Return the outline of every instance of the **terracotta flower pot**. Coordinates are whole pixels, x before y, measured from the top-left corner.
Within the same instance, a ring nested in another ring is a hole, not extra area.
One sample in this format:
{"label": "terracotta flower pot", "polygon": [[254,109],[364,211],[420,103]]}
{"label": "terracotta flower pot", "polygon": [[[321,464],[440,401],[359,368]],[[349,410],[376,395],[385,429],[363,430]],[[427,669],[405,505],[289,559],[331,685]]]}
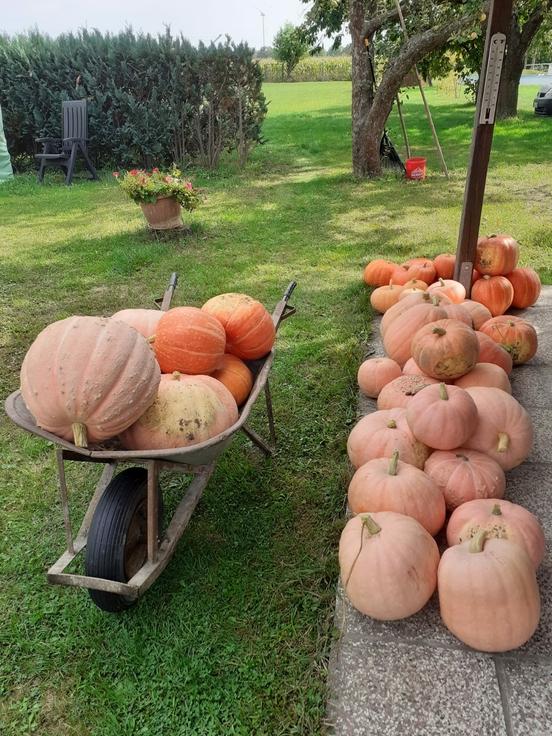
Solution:
{"label": "terracotta flower pot", "polygon": [[156,230],[168,230],[182,227],[181,206],[175,197],[159,197],[155,203],[139,203],[150,228]]}

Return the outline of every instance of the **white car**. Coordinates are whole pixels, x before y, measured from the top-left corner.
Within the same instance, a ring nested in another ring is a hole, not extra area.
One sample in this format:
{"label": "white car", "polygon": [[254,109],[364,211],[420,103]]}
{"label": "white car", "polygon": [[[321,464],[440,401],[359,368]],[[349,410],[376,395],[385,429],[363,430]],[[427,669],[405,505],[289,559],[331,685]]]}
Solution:
{"label": "white car", "polygon": [[552,82],[541,87],[536,98],[535,98],[533,103],[535,114],[542,115],[552,115]]}

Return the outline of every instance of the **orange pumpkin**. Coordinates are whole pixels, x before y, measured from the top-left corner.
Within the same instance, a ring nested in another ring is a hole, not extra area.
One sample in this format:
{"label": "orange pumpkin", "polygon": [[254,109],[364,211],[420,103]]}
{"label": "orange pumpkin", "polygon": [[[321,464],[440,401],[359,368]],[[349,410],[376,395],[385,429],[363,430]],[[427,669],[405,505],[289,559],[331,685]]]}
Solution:
{"label": "orange pumpkin", "polygon": [[399,460],[399,454],[396,450],[390,458],[378,458],[365,463],[355,473],[349,485],[348,494],[349,507],[355,514],[367,512],[392,511],[410,516],[415,519],[433,536],[442,528],[445,518],[445,502],[441,492],[433,481],[421,470]]}
{"label": "orange pumpkin", "polygon": [[517,648],[528,641],[538,626],[540,615],[540,596],[534,568],[529,556],[521,547],[503,539],[487,539],[486,531],[481,531],[469,541],[448,548],[444,553],[439,564],[438,581],[440,612],[444,624],[456,637],[469,646],[485,652],[501,652]]}
{"label": "orange pumpkin", "polygon": [[348,455],[352,465],[356,468],[372,459],[379,457],[390,457],[394,451],[398,450],[403,461],[422,469],[429,454],[429,449],[415,438],[407,424],[404,409],[394,409],[374,412],[361,418],[349,435],[347,446]]}
{"label": "orange pumpkin", "polygon": [[433,262],[436,272],[437,277],[441,279],[453,279],[456,259],[454,255],[449,253],[441,254],[434,258]]}
{"label": "orange pumpkin", "polygon": [[465,389],[475,386],[482,386],[498,388],[510,394],[512,393],[510,381],[504,369],[494,363],[478,362],[472,370],[468,373],[455,380],[455,385]]}
{"label": "orange pumpkin", "polygon": [[484,453],[463,447],[450,451],[434,451],[425,463],[424,470],[436,484],[443,494],[446,503],[447,509],[452,510],[471,500],[479,498],[503,498],[506,484],[504,471],[497,462]]}
{"label": "orange pumpkin", "polygon": [[512,302],[512,306],[516,308],[526,308],[533,305],[538,299],[541,291],[541,282],[538,274],[531,268],[515,268],[506,276],[514,288],[514,296]]}
{"label": "orange pumpkin", "polygon": [[218,320],[200,309],[193,307],[176,307],[164,313],[157,326],[154,343],[155,353],[163,374],[178,371],[184,374],[209,374],[221,367],[225,350],[226,336],[223,328]]}
{"label": "orange pumpkin", "polygon": [[423,326],[445,318],[446,314],[443,308],[436,306],[431,303],[423,303],[410,307],[406,314],[399,319],[395,319],[386,329],[383,339],[383,345],[387,354],[402,367],[411,356],[411,338],[414,333]]}
{"label": "orange pumpkin", "polygon": [[527,320],[514,316],[498,316],[489,320],[480,327],[480,331],[490,337],[498,344],[502,345],[511,354],[514,365],[523,364],[532,358],[537,352],[538,342],[536,330]]}
{"label": "orange pumpkin", "polygon": [[242,360],[231,354],[224,354],[222,367],[213,373],[212,377],[220,382],[227,388],[234,398],[238,406],[242,405],[250,394],[253,384],[253,377],[251,372],[247,366]]}
{"label": "orange pumpkin", "polygon": [[478,410],[478,423],[475,431],[466,442],[466,447],[484,452],[494,459],[504,470],[508,470],[520,464],[526,459],[530,452],[533,440],[533,428],[530,416],[514,397],[497,388],[481,387],[471,387],[465,390],[472,396]]}
{"label": "orange pumpkin", "polygon": [[206,302],[202,307],[203,311],[219,320],[226,333],[226,351],[242,359],[257,359],[265,356],[272,348],[275,338],[275,329],[271,315],[260,302],[244,294],[229,293],[216,296]]}
{"label": "orange pumpkin", "polygon": [[514,292],[513,287],[506,277],[502,276],[493,276],[485,275],[474,284],[472,288],[471,295],[472,299],[481,303],[488,308],[493,316],[503,315],[512,303]]}
{"label": "orange pumpkin", "polygon": [[370,302],[375,311],[383,314],[392,306],[398,302],[403,287],[390,284],[390,285],[381,286],[373,290],[370,296]]}
{"label": "orange pumpkin", "polygon": [[157,398],[145,413],[130,427],[120,435],[123,446],[131,450],[145,450],[164,449],[191,446],[211,439],[230,427],[237,421],[238,412],[235,400],[223,384],[208,376],[180,375],[177,371],[175,375],[168,376],[160,382]]}
{"label": "orange pumpkin", "polygon": [[443,295],[449,298],[452,303],[460,304],[465,299],[466,293],[464,286],[460,282],[450,279],[444,279],[440,278],[437,282],[433,283],[428,287],[428,291],[430,294]]}
{"label": "orange pumpkin", "polygon": [[493,499],[477,499],[466,503],[456,509],[451,516],[447,528],[447,542],[449,546],[462,543],[472,538],[481,530],[485,530],[488,537],[507,539],[523,548],[532,560],[536,570],[543,560],[546,545],[543,529],[537,518],[522,506],[503,500],[499,502]]}
{"label": "orange pumpkin", "polygon": [[480,237],[477,244],[475,261],[474,266],[481,274],[493,276],[508,274],[515,269],[519,256],[519,245],[510,235],[492,235],[487,237]]}
{"label": "orange pumpkin", "polygon": [[389,383],[383,388],[378,397],[377,406],[378,410],[397,408],[406,408],[409,403],[412,399],[419,392],[426,387],[437,382],[436,380],[430,377],[423,377],[420,375],[402,375]]}
{"label": "orange pumpkin", "polygon": [[376,398],[385,385],[397,378],[401,375],[401,368],[396,362],[388,358],[382,357],[376,357],[364,361],[359,368],[357,376],[358,384],[362,393],[372,398]]}
{"label": "orange pumpkin", "polygon": [[427,285],[432,284],[436,276],[436,271],[432,261],[430,260],[426,260],[420,263],[412,263],[408,268],[408,273],[411,279],[423,280]]}
{"label": "orange pumpkin", "polygon": [[409,268],[403,265],[395,266],[395,267],[391,274],[389,283],[400,286],[403,286],[414,277],[410,273]]}
{"label": "orange pumpkin", "polygon": [[127,323],[117,320],[83,316],[74,316],[51,324],[40,333],[27,352],[21,368],[21,392],[26,405],[40,427],[79,446],[111,438],[131,425],[154,401],[160,380],[160,370],[146,339]]}
{"label": "orange pumpkin", "polygon": [[[420,376],[430,380],[430,382],[438,382],[438,379],[434,379],[423,372],[416,363],[413,358],[409,358],[409,359],[405,364],[402,371],[403,375],[408,376]],[[452,381],[443,381],[446,383],[452,383]]]}
{"label": "orange pumpkin", "polygon": [[396,288],[401,288],[401,292],[399,295],[399,301],[405,298],[410,295],[420,293],[424,293],[425,289],[409,287],[405,286]]}
{"label": "orange pumpkin", "polygon": [[464,390],[456,386],[447,386],[443,383],[428,386],[419,392],[409,401],[406,411],[407,422],[414,436],[430,448],[442,450],[450,450],[462,446],[477,425],[477,408],[471,396]]}
{"label": "orange pumpkin", "polygon": [[376,259],[369,262],[365,267],[363,276],[364,280],[367,285],[376,287],[389,284],[389,281],[392,273],[397,266],[392,262],[382,259]]}
{"label": "orange pumpkin", "polygon": [[492,317],[490,310],[484,305],[471,299],[467,299],[462,302],[460,306],[469,313],[472,319],[473,326],[475,330],[479,330],[480,326],[486,321]]}
{"label": "orange pumpkin", "polygon": [[489,336],[477,330],[476,334],[479,344],[479,362],[484,363],[493,363],[501,367],[508,375],[512,372],[513,363],[511,355],[503,346],[498,344]]}
{"label": "orange pumpkin", "polygon": [[474,367],[478,360],[479,352],[479,344],[474,330],[463,323],[456,320],[443,319],[426,325],[417,331],[412,339],[411,347],[412,357],[424,373],[438,379],[455,379],[468,372]]}
{"label": "orange pumpkin", "polygon": [[164,313],[159,310],[147,309],[124,309],[112,315],[112,319],[123,321],[131,326],[146,338],[148,338],[155,334],[158,323]]}
{"label": "orange pumpkin", "polygon": [[339,558],[341,579],[346,594],[353,606],[362,613],[378,620],[398,620],[414,614],[426,604],[435,590],[439,553],[436,541],[414,518],[392,512],[377,512],[370,514],[361,514],[349,520],[342,533],[339,546]]}
{"label": "orange pumpkin", "polygon": [[404,289],[414,289],[418,291],[424,291],[428,289],[428,285],[425,281],[416,278],[412,278],[404,284]]}

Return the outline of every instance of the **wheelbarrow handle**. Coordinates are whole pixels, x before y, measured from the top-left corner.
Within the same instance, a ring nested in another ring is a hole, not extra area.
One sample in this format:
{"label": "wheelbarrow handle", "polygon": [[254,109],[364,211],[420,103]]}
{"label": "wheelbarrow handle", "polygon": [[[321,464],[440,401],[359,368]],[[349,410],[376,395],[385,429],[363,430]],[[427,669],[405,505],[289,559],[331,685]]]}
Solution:
{"label": "wheelbarrow handle", "polygon": [[178,283],[178,274],[175,272],[173,272],[170,277],[168,285],[166,290],[162,298],[158,298],[154,300],[155,303],[161,311],[167,311],[170,307],[170,306],[174,292]]}
{"label": "wheelbarrow handle", "polygon": [[277,305],[272,316],[275,328],[278,329],[280,323],[284,320],[296,313],[296,309],[287,303],[297,285],[297,282],[291,281],[285,291],[282,298]]}
{"label": "wheelbarrow handle", "polygon": [[289,300],[291,296],[297,285],[297,281],[291,281],[285,291],[283,296],[283,300],[287,303]]}

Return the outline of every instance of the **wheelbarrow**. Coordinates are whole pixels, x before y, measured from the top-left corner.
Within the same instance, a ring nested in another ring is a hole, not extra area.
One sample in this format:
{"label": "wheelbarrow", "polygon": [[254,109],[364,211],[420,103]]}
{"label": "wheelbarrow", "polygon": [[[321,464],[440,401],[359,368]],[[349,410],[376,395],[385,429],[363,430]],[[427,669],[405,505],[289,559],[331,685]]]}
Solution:
{"label": "wheelbarrow", "polygon": [[[20,427],[55,444],[60,496],[66,537],[66,550],[48,570],[46,579],[53,584],[87,588],[94,603],[104,611],[117,612],[127,609],[153,584],[167,565],[214,470],[216,460],[240,429],[267,456],[273,455],[276,439],[268,376],[274,359],[274,349],[260,360],[247,362],[255,377],[252,390],[235,423],[225,431],[206,441],[189,447],[143,451],[129,451],[105,444],[83,449],[40,428],[27,408],[19,390],[8,396],[5,405],[7,415]],[[105,465],[76,537],[73,536],[65,472],[65,461],[96,463]],[[163,471],[194,475],[164,532],[161,532],[161,496],[158,478]],[[246,423],[252,408],[262,392],[265,399],[270,441],[266,441]],[[297,283],[291,282],[273,312],[272,317],[276,330],[282,321],[295,313],[295,308],[287,304]],[[155,300],[161,310],[168,310],[177,284],[177,275],[173,273],[163,299]],[[84,574],[71,573],[66,570],[82,551],[84,555]]]}

